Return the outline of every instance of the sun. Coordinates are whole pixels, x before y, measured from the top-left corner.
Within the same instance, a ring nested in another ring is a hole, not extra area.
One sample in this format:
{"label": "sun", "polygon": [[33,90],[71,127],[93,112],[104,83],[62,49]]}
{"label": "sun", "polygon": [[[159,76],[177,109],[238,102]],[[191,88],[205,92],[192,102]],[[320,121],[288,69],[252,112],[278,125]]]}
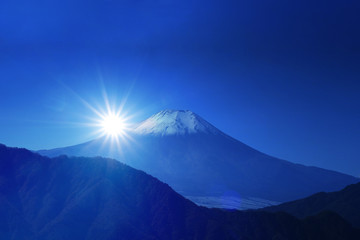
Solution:
{"label": "sun", "polygon": [[120,95],[116,94],[110,98],[104,86],[100,86],[100,87],[104,103],[98,102],[89,102],[78,94],[72,91],[75,95],[92,113],[92,115],[83,115],[86,120],[86,122],[80,124],[84,126],[90,127],[92,131],[89,134],[89,138],[93,138],[95,142],[102,142],[101,148],[108,149],[111,153],[122,154],[124,149],[129,149],[135,141],[133,130],[136,124],[132,123],[132,120],[138,113],[129,110],[132,110],[125,107],[128,98],[129,92],[125,93],[123,97],[119,100]]}
{"label": "sun", "polygon": [[113,113],[110,113],[102,117],[101,123],[100,123],[103,133],[109,136],[116,137],[120,136],[120,135],[124,134],[125,128],[125,119],[118,115]]}

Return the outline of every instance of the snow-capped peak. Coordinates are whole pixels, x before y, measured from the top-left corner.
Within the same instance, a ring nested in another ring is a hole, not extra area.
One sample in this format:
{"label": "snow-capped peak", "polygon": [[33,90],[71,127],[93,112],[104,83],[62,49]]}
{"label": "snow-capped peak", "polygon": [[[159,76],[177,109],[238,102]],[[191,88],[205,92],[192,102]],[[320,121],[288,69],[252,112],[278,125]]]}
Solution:
{"label": "snow-capped peak", "polygon": [[164,110],[152,116],[146,120],[142,122],[134,129],[135,133],[140,134],[162,135],[160,136],[168,135],[180,135],[198,133],[208,133],[217,134],[222,133],[214,127],[199,116],[192,112],[187,110]]}

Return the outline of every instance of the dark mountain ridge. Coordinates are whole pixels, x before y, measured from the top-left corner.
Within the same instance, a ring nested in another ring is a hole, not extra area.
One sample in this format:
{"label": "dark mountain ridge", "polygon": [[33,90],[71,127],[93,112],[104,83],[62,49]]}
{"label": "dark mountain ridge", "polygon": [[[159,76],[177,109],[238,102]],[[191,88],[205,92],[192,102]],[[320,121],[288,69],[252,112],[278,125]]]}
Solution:
{"label": "dark mountain ridge", "polygon": [[102,239],[106,240],[119,239],[359,239],[360,233],[339,216],[330,212],[325,212],[301,221],[285,213],[246,212],[228,211],[199,207],[175,192],[167,185],[145,173],[134,169],[112,159],[75,157],[71,158],[63,156],[52,159],[38,155],[24,149],[10,148],[0,144],[0,239],[8,240],[37,239]]}
{"label": "dark mountain ridge", "polygon": [[311,216],[323,211],[332,211],[337,213],[356,227],[360,229],[360,183],[356,183],[358,184],[353,184],[346,187],[340,191],[327,193],[324,192],[318,193],[306,198],[289,202],[283,204],[262,209],[263,210],[271,212],[276,212],[281,211],[286,212],[300,218],[304,218],[308,216]]}

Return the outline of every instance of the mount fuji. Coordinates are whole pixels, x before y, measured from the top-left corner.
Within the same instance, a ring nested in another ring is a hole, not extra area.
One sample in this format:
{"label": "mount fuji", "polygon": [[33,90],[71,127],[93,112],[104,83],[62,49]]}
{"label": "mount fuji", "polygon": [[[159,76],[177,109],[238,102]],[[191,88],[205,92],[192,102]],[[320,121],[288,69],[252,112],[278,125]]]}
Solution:
{"label": "mount fuji", "polygon": [[196,114],[190,111],[164,110],[152,116],[146,120],[134,126],[128,133],[132,141],[127,143],[120,140],[120,148],[100,138],[78,145],[55,149],[38,151],[38,153],[51,157],[62,155],[91,157],[100,156],[114,158],[130,166],[144,171],[170,185],[174,190],[198,204],[207,206],[242,209],[263,207],[277,203],[302,198],[321,191],[334,191],[339,190],[347,185],[358,182],[358,178],[337,172],[315,167],[296,164],[264,154],[227,135]]}
{"label": "mount fuji", "polygon": [[194,134],[199,133],[205,133],[217,135],[223,133],[217,129],[199,116],[194,113],[190,111],[165,110],[158,113],[152,116],[138,125],[134,128],[134,132],[141,135],[145,135],[147,134],[159,136],[174,135]]}

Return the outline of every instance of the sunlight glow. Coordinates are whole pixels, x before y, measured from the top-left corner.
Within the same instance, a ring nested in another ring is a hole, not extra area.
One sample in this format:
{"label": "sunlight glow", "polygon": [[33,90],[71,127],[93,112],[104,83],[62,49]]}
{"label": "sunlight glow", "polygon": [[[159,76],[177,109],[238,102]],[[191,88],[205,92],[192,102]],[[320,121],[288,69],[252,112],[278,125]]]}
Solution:
{"label": "sunlight glow", "polygon": [[124,133],[125,127],[124,119],[116,114],[111,113],[108,115],[103,117],[101,124],[102,126],[102,130],[108,135],[110,135],[114,137],[119,136]]}
{"label": "sunlight glow", "polygon": [[77,97],[84,106],[88,108],[92,113],[92,115],[81,115],[85,118],[85,122],[75,124],[78,126],[83,126],[90,127],[92,131],[89,131],[89,137],[94,144],[101,142],[101,147],[100,151],[110,151],[105,155],[110,156],[121,156],[124,150],[129,151],[136,143],[132,133],[133,129],[136,124],[132,123],[132,119],[140,112],[133,112],[129,115],[129,111],[125,109],[125,106],[131,89],[121,93],[115,92],[110,99],[108,93],[104,87],[103,83],[100,88],[103,98],[91,103],[82,97],[70,88],[66,88]]}

